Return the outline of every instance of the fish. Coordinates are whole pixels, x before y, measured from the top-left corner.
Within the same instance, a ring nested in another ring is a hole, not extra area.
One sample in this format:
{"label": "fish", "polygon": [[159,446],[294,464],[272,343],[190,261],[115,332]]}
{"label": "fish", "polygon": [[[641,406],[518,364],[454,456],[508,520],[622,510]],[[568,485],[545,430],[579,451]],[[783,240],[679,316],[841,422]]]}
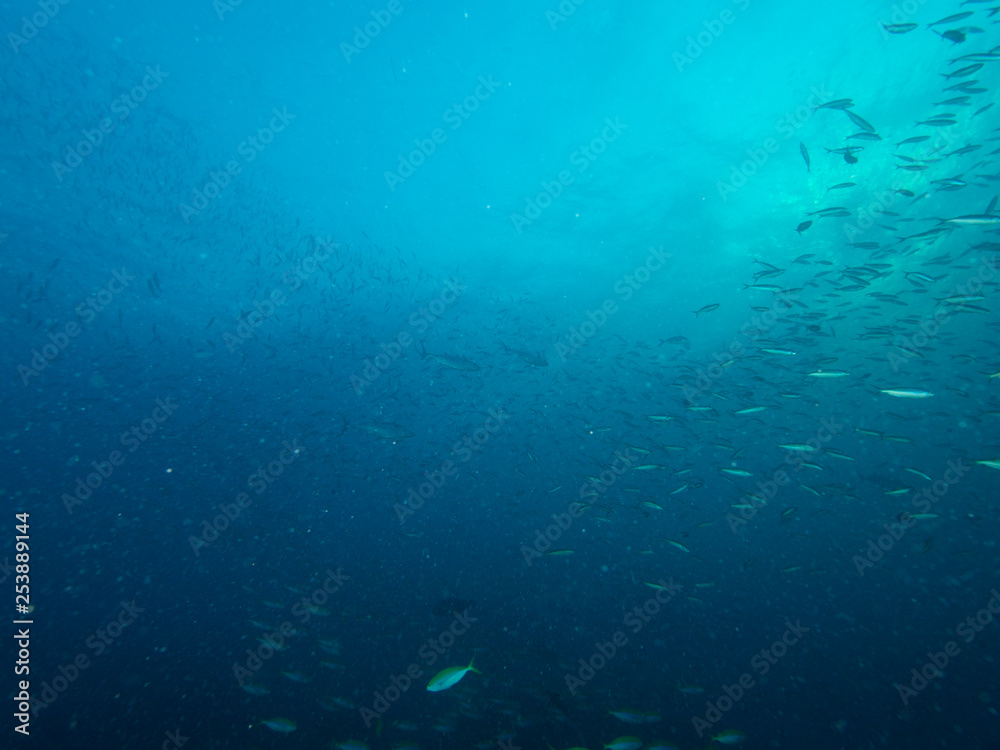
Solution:
{"label": "fish", "polygon": [[831,187],[827,189],[827,192],[837,189],[843,189],[852,187],[856,186],[856,183],[850,182],[840,183]]}
{"label": "fish", "polygon": [[824,379],[833,378],[845,377],[849,375],[849,372],[838,370],[820,370],[808,374],[809,377],[824,378]]}
{"label": "fish", "polygon": [[872,134],[876,133],[874,126],[873,126],[863,118],[850,110],[844,110],[844,113],[850,118],[852,122],[865,131]]}
{"label": "fish", "polygon": [[686,553],[690,553],[692,551],[683,544],[677,541],[670,539],[666,539],[665,541],[676,548]]}
{"label": "fish", "polygon": [[623,709],[619,710],[610,710],[608,713],[623,722],[631,724],[642,724],[646,723],[644,714],[640,712],[628,709]]}
{"label": "fish", "polygon": [[275,718],[261,721],[260,724],[278,733],[289,733],[294,732],[297,728],[297,724],[294,720],[283,718]]}
{"label": "fish", "polygon": [[939,219],[940,223],[963,225],[964,226],[1000,226],[1000,215],[992,214],[970,214],[947,219]]}
{"label": "fish", "polygon": [[438,692],[446,690],[458,683],[469,671],[474,672],[481,675],[482,673],[473,667],[473,661],[466,667],[450,667],[442,670],[431,679],[426,689],[431,692]]}
{"label": "fish", "polygon": [[809,220],[801,223],[797,226],[796,230],[800,235],[807,229],[813,225],[813,221]]}
{"label": "fish", "polygon": [[800,152],[804,160],[807,167],[807,171],[811,171],[811,167],[810,160],[807,148],[804,143],[800,142]]}
{"label": "fish", "polygon": [[975,463],[978,465],[984,466],[995,469],[1000,470],[1000,458],[996,459],[991,459],[977,460]]}
{"label": "fish", "polygon": [[853,99],[837,99],[825,103],[812,108],[815,110],[824,108],[845,110],[853,106]]}
{"label": "fish", "polygon": [[713,742],[725,745],[732,745],[739,744],[745,741],[747,735],[743,732],[738,730],[726,730],[711,738]]}
{"label": "fish", "polygon": [[752,472],[746,470],[740,469],[724,468],[719,470],[722,472],[729,475],[743,477],[748,477],[753,476]]}
{"label": "fish", "polygon": [[704,693],[705,689],[702,687],[695,685],[678,685],[677,688],[678,691],[685,695],[700,695]]}
{"label": "fish", "polygon": [[269,694],[271,692],[269,689],[262,685],[252,683],[240,684],[240,687],[249,694],[255,696],[261,696]]}
{"label": "fish", "polygon": [[947,74],[940,74],[947,79],[950,79],[954,77],[964,77],[973,74],[984,66],[984,62],[978,62]]}
{"label": "fish", "polygon": [[879,389],[880,393],[900,398],[926,398],[931,397],[935,394],[922,389],[900,388],[890,388],[888,389]]}
{"label": "fish", "polygon": [[527,364],[536,367],[547,367],[548,363],[544,355],[538,354],[533,354],[529,352],[512,348],[505,345],[501,344],[506,352],[513,354]]}
{"label": "fish", "polygon": [[907,33],[918,28],[919,24],[915,23],[908,23],[888,24],[882,23],[883,28],[889,33],[894,34],[902,34]]}
{"label": "fish", "polygon": [[461,598],[449,597],[440,600],[432,607],[432,613],[437,617],[454,616],[464,612],[476,604],[475,600],[466,600]]}
{"label": "fish", "polygon": [[604,750],[639,750],[642,746],[642,742],[639,738],[632,736],[621,736],[604,745]]}
{"label": "fish", "polygon": [[705,313],[713,311],[719,308],[721,304],[716,303],[712,304],[706,305],[693,313],[697,316],[701,313]]}
{"label": "fish", "polygon": [[354,428],[380,439],[384,439],[394,441],[414,437],[414,433],[406,428],[394,423],[377,422],[373,422],[355,424],[351,423],[341,414],[344,425],[340,434],[343,434],[349,427]]}
{"label": "fish", "polygon": [[787,444],[778,444],[777,447],[785,450],[797,452],[812,452],[817,450],[816,446],[805,444],[789,443]]}
{"label": "fish", "polygon": [[433,354],[428,352],[421,343],[421,355],[432,360],[445,367],[456,370],[469,372],[478,371],[481,369],[479,365],[466,358],[443,354]]}
{"label": "fish", "polygon": [[927,25],[929,29],[936,25],[953,23],[973,15],[975,11],[966,11],[951,15],[934,22]]}

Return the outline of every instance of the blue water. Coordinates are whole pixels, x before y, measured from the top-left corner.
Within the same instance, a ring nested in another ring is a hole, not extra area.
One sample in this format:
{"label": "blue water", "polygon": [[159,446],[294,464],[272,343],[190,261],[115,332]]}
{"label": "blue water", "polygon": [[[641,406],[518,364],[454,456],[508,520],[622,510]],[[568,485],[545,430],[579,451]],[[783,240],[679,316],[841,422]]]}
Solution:
{"label": "blue water", "polygon": [[[997,97],[1000,34],[989,3],[626,3],[328,3],[326,8],[208,1],[154,4],[2,3],[0,219],[4,523],[0,580],[28,586],[8,632],[10,725],[42,747],[230,747],[511,748],[630,747],[622,736],[689,749],[734,741],[746,748],[1000,747],[998,514],[1000,371]],[[425,689],[440,670],[475,665],[447,691]]]}

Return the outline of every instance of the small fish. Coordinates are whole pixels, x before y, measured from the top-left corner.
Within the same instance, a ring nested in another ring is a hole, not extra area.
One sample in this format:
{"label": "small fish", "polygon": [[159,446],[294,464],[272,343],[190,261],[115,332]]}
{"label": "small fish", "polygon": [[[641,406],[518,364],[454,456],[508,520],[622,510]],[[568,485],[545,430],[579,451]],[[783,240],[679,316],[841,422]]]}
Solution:
{"label": "small fish", "polygon": [[876,131],[874,127],[862,117],[849,110],[843,110],[847,116],[851,119],[851,121],[863,130],[869,133],[874,134]]}
{"label": "small fish", "polygon": [[260,724],[278,733],[291,733],[297,729],[297,725],[294,720],[283,718],[276,718],[274,719],[263,720]]}
{"label": "small fish", "polygon": [[746,739],[746,735],[744,732],[737,730],[726,730],[711,738],[714,742],[725,745],[733,745],[742,743]]}
{"label": "small fish", "polygon": [[691,553],[690,549],[683,544],[677,541],[669,539],[666,539],[667,542],[676,548],[686,553]]}
{"label": "small fish", "polygon": [[824,378],[834,378],[845,377],[849,375],[849,373],[845,371],[835,370],[822,370],[814,372],[808,374],[809,377]]}
{"label": "small fish", "polygon": [[471,660],[467,667],[450,667],[441,671],[431,679],[426,689],[431,692],[437,692],[446,690],[459,682],[467,673],[471,671],[478,674],[482,674],[479,670],[475,669]]}
{"label": "small fish", "polygon": [[797,452],[813,452],[818,449],[814,446],[806,444],[788,443],[790,444],[778,444],[777,447],[785,450]]}
{"label": "small fish", "polygon": [[954,14],[946,17],[932,23],[928,24],[928,29],[936,25],[953,23],[973,15],[974,11],[967,11]]}
{"label": "small fish", "polygon": [[642,742],[639,738],[632,736],[622,736],[613,740],[609,743],[603,746],[605,750],[639,750],[642,746]]}
{"label": "small fish", "polygon": [[745,477],[749,477],[754,475],[747,470],[739,469],[724,468],[720,470],[723,473],[734,476]]}
{"label": "small fish", "polygon": [[700,695],[704,693],[705,689],[702,687],[695,685],[679,685],[677,688],[678,691],[685,695]]}
{"label": "small fish", "polygon": [[801,223],[797,226],[796,230],[800,235],[807,229],[813,225],[813,221],[809,220]]}
{"label": "small fish", "polygon": [[976,460],[975,464],[980,465],[995,469],[1000,470],[1000,459],[988,459],[984,460]]}
{"label": "small fish", "polygon": [[613,710],[609,711],[609,714],[626,723],[633,724],[645,724],[645,715],[637,711],[626,709],[622,710]]}
{"label": "small fish", "polygon": [[909,32],[919,27],[917,23],[885,24],[883,21],[882,26],[887,32],[893,34],[903,34]]}
{"label": "small fish", "polygon": [[853,99],[839,99],[830,101],[813,108],[814,110],[824,108],[846,110],[853,106]]}
{"label": "small fish", "polygon": [[932,397],[934,394],[928,391],[920,389],[898,388],[891,388],[889,389],[879,389],[880,392],[884,394],[900,398],[925,398]]}
{"label": "small fish", "polygon": [[257,696],[262,696],[270,693],[270,689],[258,684],[248,683],[246,684],[241,684],[241,688],[250,695]]}
{"label": "small fish", "polygon": [[469,372],[478,371],[481,369],[479,365],[463,357],[441,354],[428,353],[421,343],[421,355],[432,360],[445,367],[456,370]]}
{"label": "small fish", "polygon": [[739,410],[733,413],[736,415],[745,415],[757,413],[761,412],[767,409],[767,407],[761,406],[755,406]]}
{"label": "small fish", "polygon": [[984,66],[984,62],[980,62],[967,66],[948,74],[940,74],[947,79],[951,79],[953,77],[964,77],[973,74]]}
{"label": "small fish", "polygon": [[827,189],[827,192],[838,189],[843,189],[852,187],[856,186],[856,183],[850,182],[842,183],[833,186]]}
{"label": "small fish", "polygon": [[800,152],[805,162],[807,167],[807,171],[811,172],[811,168],[810,159],[807,148],[804,143],[800,142]]}
{"label": "small fish", "polygon": [[697,316],[701,313],[705,313],[713,311],[719,308],[721,304],[715,303],[704,306],[693,313]]}

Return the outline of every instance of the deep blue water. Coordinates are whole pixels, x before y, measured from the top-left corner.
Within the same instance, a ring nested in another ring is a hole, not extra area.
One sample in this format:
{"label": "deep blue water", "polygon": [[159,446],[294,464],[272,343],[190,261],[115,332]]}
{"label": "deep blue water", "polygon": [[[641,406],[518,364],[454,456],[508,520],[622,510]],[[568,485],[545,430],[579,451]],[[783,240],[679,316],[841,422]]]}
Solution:
{"label": "deep blue water", "polygon": [[[0,195],[3,522],[0,578],[15,597],[16,534],[27,532],[30,620],[22,646],[7,649],[8,747],[332,748],[599,748],[631,735],[650,747],[704,748],[727,739],[747,748],[1000,748],[998,511],[1000,388],[998,238],[1000,14],[991,2],[703,3],[328,3],[326,8],[202,0],[150,5],[45,1],[1,4]],[[445,691],[426,690],[438,671],[473,663],[476,670]],[[15,731],[20,680],[28,680],[30,740]]]}

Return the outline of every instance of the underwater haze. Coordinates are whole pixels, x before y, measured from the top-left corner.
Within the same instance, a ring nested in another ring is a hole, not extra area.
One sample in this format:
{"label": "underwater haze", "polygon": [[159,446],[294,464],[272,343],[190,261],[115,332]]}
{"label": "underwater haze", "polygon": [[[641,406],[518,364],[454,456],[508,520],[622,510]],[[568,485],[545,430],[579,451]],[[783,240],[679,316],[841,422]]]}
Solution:
{"label": "underwater haze", "polygon": [[8,748],[325,748],[341,750],[607,750],[1000,748],[1000,347],[1000,0],[626,2],[554,0],[492,4],[387,0],[292,4],[223,0],[134,3],[41,0],[0,3],[0,280],[2,440],[0,566],[11,616],[7,631]]}

